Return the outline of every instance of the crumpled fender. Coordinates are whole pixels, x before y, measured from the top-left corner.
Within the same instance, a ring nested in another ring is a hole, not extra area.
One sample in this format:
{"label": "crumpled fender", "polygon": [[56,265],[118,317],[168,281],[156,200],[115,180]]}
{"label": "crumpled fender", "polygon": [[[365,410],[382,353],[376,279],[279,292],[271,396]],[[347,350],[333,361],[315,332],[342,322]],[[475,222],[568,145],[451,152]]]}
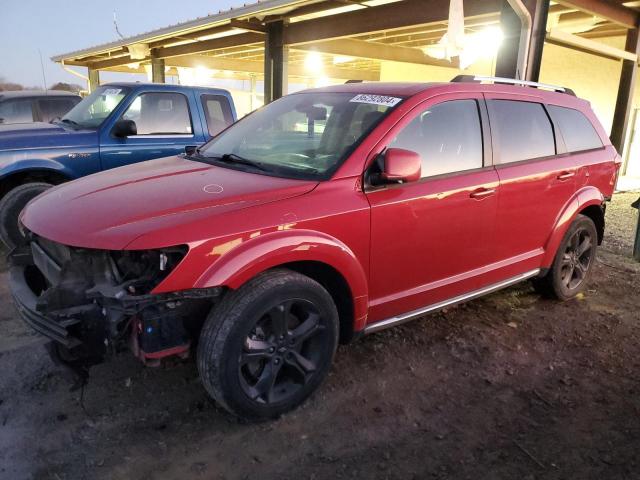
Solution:
{"label": "crumpled fender", "polygon": [[560,244],[566,232],[579,213],[579,212],[592,205],[602,205],[604,201],[604,196],[600,190],[592,186],[588,186],[578,190],[570,200],[566,204],[557,219],[553,230],[545,246],[545,254],[541,264],[543,268],[549,268],[552,264]]}
{"label": "crumpled fender", "polygon": [[327,234],[310,230],[285,230],[264,234],[243,242],[217,259],[196,282],[194,288],[205,288],[217,286],[226,286],[235,290],[261,272],[287,263],[301,261],[317,261],[331,266],[343,276],[351,290],[354,308],[354,330],[358,331],[364,328],[368,306],[368,289],[367,278],[361,264],[349,247],[339,240]]}

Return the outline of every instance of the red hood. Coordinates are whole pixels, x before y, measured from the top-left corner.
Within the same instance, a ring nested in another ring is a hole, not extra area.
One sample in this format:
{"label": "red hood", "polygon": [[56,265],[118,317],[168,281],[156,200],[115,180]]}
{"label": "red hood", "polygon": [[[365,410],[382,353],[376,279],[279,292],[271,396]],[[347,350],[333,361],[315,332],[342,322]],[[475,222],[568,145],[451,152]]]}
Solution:
{"label": "red hood", "polygon": [[[209,219],[227,212],[304,194],[316,186],[316,182],[287,179],[249,173],[192,161],[179,157],[169,157],[115,169],[93,175],[53,188],[32,201],[22,213],[22,222],[28,229],[41,236],[66,245],[100,249],[122,249],[138,237],[168,227],[179,229],[181,225]],[[185,233],[184,243],[200,240],[194,230]]]}

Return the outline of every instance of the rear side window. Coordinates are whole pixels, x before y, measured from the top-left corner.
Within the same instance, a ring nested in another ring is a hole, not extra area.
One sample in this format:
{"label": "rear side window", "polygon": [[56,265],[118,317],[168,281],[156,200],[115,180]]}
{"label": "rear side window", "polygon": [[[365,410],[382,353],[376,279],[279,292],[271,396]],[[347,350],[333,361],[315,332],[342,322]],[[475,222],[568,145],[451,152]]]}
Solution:
{"label": "rear side window", "polygon": [[406,149],[418,153],[422,159],[422,177],[425,177],[479,168],[483,167],[483,151],[482,134],[478,106],[476,100],[455,100],[434,105],[421,113],[406,126],[402,130],[388,147]]}
{"label": "rear side window", "polygon": [[566,145],[568,152],[576,152],[604,147],[602,141],[591,123],[584,114],[579,111],[574,109],[549,105],[549,111],[559,127]]}
{"label": "rear side window", "polygon": [[144,93],[137,97],[128,108],[122,118],[126,120],[135,121],[138,135],[159,135],[192,134],[192,126],[186,97],[180,93]]}
{"label": "rear side window", "polygon": [[233,123],[233,117],[227,97],[220,95],[202,95],[201,99],[205,114],[208,131],[210,136],[215,136],[228,126]]}
{"label": "rear side window", "polygon": [[32,107],[32,99],[22,99],[20,100],[10,100],[0,103],[0,124],[21,123],[28,123],[34,121]]}
{"label": "rear side window", "polygon": [[491,128],[494,144],[495,162],[502,164],[555,155],[556,151],[553,130],[550,120],[543,106],[539,103],[505,100],[491,100],[487,102],[490,114]]}
{"label": "rear side window", "polygon": [[38,99],[38,106],[41,116],[41,120],[44,122],[48,122],[57,118],[60,118],[72,109],[81,100],[78,98],[68,97],[70,98],[56,98]]}

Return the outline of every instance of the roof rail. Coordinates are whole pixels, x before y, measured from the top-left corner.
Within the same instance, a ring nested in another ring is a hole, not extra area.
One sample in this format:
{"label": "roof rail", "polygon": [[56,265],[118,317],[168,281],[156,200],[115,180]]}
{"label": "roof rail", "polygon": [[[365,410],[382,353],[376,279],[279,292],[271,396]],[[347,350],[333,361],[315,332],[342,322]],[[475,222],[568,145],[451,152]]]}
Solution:
{"label": "roof rail", "polygon": [[499,77],[466,75],[458,75],[451,80],[451,82],[461,83],[472,82],[476,83],[487,82],[491,82],[497,84],[503,84],[527,86],[537,88],[549,90],[576,96],[574,92],[569,88],[536,82]]}

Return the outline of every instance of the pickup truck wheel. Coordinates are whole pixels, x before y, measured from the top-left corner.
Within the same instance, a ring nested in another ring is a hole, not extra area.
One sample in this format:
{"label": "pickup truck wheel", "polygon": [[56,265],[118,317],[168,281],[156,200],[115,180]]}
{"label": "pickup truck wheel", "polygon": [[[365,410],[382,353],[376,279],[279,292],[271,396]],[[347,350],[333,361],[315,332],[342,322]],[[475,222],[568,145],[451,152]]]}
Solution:
{"label": "pickup truck wheel", "polygon": [[11,190],[4,196],[0,202],[0,240],[11,249],[23,242],[24,237],[19,228],[18,223],[18,219],[21,212],[29,201],[53,186],[52,184],[41,182],[34,182],[21,185]]}
{"label": "pickup truck wheel", "polygon": [[335,304],[327,291],[313,279],[291,271],[278,269],[266,272],[253,279],[237,290],[228,292],[222,300],[211,312],[202,331],[198,349],[197,364],[203,384],[211,396],[222,406],[235,415],[250,420],[258,420],[274,418],[296,407],[317,389],[329,371],[338,341],[338,316]]}
{"label": "pickup truck wheel", "polygon": [[563,238],[551,268],[545,277],[538,279],[533,283],[536,289],[545,295],[562,300],[566,300],[572,298],[584,289],[591,275],[595,261],[598,236],[594,222],[588,216],[578,215]]}

